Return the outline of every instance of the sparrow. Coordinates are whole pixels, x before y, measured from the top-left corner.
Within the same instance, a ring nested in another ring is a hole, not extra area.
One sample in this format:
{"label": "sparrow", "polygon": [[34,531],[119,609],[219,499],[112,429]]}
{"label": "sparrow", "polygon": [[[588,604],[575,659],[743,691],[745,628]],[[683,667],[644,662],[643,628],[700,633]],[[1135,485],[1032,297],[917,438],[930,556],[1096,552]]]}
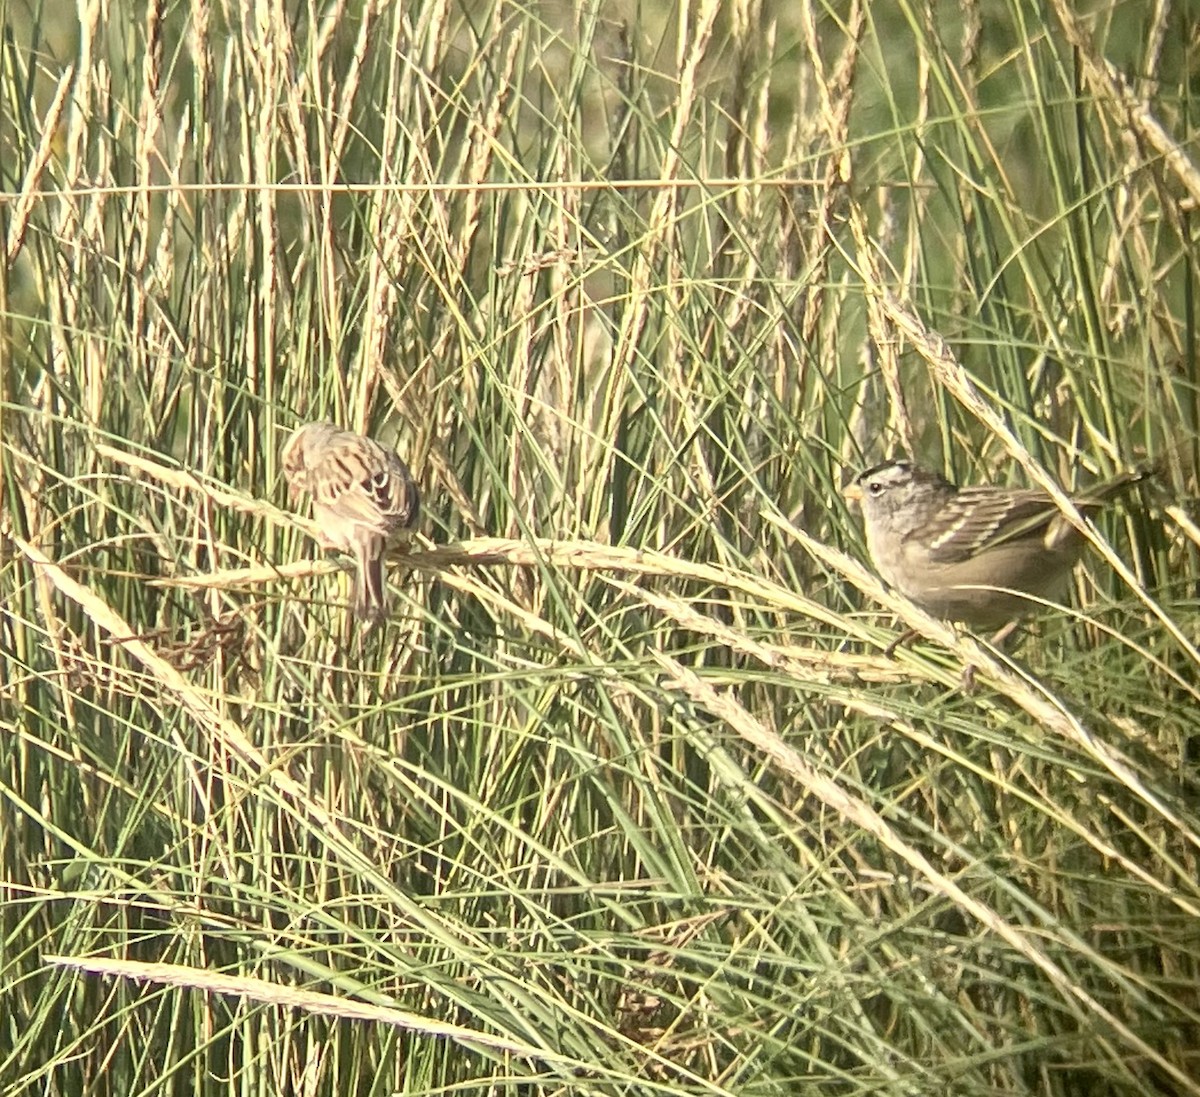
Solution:
{"label": "sparrow", "polygon": [[282,451],[283,471],[293,496],[303,493],[311,495],[313,516],[320,528],[317,538],[323,546],[353,555],[358,569],[354,589],[354,613],[361,619],[375,624],[386,616],[387,596],[383,563],[389,539],[411,530],[419,517],[420,493],[408,468],[395,452],[360,434],[341,429],[330,422],[320,421],[303,425],[290,436]]}
{"label": "sparrow", "polygon": [[[858,502],[863,513],[868,551],[881,576],[931,615],[989,631],[1037,610],[1040,604],[1060,599],[1087,543],[1083,534],[1067,520],[1051,497],[1041,490],[955,485],[937,473],[907,461],[890,460],[862,472],[842,491],[846,498]],[[1097,511],[1122,493],[1155,474],[1156,466],[1148,465],[1096,485],[1072,497],[1073,504],[1086,515]]]}

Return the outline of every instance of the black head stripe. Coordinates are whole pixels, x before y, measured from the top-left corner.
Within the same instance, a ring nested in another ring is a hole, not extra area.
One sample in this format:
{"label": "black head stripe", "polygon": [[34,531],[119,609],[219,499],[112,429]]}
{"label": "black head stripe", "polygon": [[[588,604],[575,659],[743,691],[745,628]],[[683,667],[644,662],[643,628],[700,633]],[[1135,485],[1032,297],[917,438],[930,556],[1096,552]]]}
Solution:
{"label": "black head stripe", "polygon": [[914,466],[910,462],[903,460],[890,459],[879,463],[867,469],[856,476],[853,482],[861,484],[870,478],[890,469],[901,469],[912,470]]}

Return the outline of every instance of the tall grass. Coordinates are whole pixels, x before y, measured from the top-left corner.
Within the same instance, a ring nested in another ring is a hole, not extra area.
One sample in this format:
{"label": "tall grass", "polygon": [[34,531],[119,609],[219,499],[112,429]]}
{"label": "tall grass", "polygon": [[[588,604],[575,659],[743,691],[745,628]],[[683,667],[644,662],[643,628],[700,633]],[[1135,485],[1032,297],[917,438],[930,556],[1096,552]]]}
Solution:
{"label": "tall grass", "polygon": [[[1198,1094],[1200,894],[1197,878],[1196,424],[1194,36],[1183,9],[1126,5],[1082,18],[1063,5],[696,4],[689,6],[343,3],[330,6],[109,4],[1,8],[2,287],[0,648],[0,1088],[4,1093],[719,1094]],[[846,469],[903,450],[960,478],[1073,486],[1150,456],[1163,462],[1158,490],[1099,528],[1070,610],[1047,614],[1013,657],[919,614],[863,568],[861,537],[837,490]],[[324,416],[392,441],[419,473],[426,510],[421,543],[392,569],[393,619],[367,634],[350,622],[342,568],[320,557],[280,483],[278,452],[287,430]],[[894,612],[924,638],[889,658]]]}

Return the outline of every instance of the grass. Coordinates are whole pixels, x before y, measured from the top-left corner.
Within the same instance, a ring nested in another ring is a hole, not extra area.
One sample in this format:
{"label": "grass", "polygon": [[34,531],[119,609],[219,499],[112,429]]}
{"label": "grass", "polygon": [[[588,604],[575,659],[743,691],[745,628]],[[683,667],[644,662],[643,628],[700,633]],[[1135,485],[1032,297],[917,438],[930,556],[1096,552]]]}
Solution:
{"label": "grass", "polygon": [[[1190,76],[1197,47],[1183,12],[1126,5],[1089,14],[1012,2],[942,8],[699,3],[692,7],[343,4],[325,11],[114,3],[108,17],[3,5],[2,229],[0,664],[0,1090],[8,1093],[803,1094],[1174,1094],[1197,1093],[1196,548],[1195,165]],[[1068,611],[1047,612],[1013,656],[925,617],[875,580],[838,489],[846,470],[902,450],[959,478],[1070,488],[1152,456],[1165,470],[1151,495],[1101,523]],[[321,558],[280,484],[278,449],[296,423],[329,416],[393,443],[418,472],[426,505],[421,537],[392,570],[393,619],[369,634],[352,624],[341,562]],[[894,614],[922,637],[889,659]],[[957,688],[964,664],[977,667],[975,693]]]}

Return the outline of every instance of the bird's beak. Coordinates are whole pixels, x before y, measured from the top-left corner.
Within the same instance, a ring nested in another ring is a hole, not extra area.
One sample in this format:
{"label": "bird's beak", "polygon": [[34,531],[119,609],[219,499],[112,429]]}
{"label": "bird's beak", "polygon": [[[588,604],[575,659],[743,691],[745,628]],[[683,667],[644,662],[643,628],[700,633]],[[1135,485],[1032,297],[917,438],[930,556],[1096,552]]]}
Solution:
{"label": "bird's beak", "polygon": [[851,482],[842,489],[842,494],[844,498],[851,502],[859,502],[863,497],[862,487],[856,482]]}

